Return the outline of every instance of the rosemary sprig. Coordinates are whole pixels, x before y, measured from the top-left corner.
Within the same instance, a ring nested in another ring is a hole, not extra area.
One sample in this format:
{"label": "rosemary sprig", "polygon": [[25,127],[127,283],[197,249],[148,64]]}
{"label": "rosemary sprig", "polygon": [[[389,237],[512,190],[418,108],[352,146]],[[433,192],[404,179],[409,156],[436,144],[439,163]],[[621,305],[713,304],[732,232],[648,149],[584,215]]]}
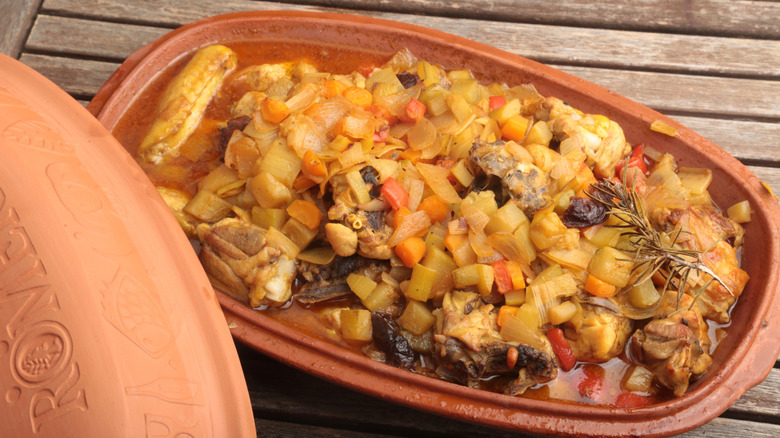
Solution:
{"label": "rosemary sprig", "polygon": [[[669,234],[656,230],[649,221],[645,207],[633,184],[627,184],[624,177],[623,183],[605,179],[591,185],[596,193],[587,193],[590,198],[606,207],[609,214],[616,215],[624,224],[614,226],[628,229],[622,234],[628,237],[628,248],[618,248],[633,253],[635,258],[628,260],[636,263],[631,273],[635,281],[626,288],[627,290],[647,280],[657,272],[664,276],[666,282],[663,290],[666,291],[671,286],[677,289],[677,309],[686,291],[689,279],[694,272],[706,274],[713,278],[704,285],[691,292],[693,299],[691,306],[693,306],[701,294],[713,281],[717,281],[732,295],[731,289],[713,271],[704,264],[702,255],[708,251],[680,248],[676,244],[680,236],[688,231],[678,230]],[[664,300],[659,298],[658,305]],[[655,311],[657,306],[650,310]],[[637,277],[636,272],[641,272]]]}

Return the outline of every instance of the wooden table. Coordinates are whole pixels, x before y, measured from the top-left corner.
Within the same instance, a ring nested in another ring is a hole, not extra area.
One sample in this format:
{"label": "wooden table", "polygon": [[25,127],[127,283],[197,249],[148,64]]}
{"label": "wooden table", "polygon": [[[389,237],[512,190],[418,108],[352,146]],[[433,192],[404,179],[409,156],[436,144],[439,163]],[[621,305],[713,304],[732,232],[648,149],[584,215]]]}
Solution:
{"label": "wooden table", "polygon": [[[41,72],[85,105],[126,56],[176,27],[206,16],[244,10],[295,10],[332,11],[371,16],[422,25],[476,40],[553,66],[622,94],[677,119],[733,154],[780,194],[780,3],[765,1],[634,0],[620,3],[604,0],[585,1],[511,0],[292,0],[282,3],[241,0],[159,0],[0,0],[0,50]],[[317,379],[237,344],[252,399],[258,435],[286,437],[311,436],[367,437],[372,436],[518,436],[513,434],[438,417],[363,395]],[[684,436],[780,436],[780,370],[777,364],[763,383],[747,392],[723,415]]]}

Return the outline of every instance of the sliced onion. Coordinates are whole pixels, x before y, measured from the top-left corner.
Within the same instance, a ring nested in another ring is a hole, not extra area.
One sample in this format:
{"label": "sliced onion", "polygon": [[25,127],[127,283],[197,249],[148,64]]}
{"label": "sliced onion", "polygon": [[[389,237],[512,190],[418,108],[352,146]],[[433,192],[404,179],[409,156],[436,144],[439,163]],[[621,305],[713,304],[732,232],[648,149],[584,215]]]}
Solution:
{"label": "sliced onion", "polygon": [[322,247],[318,248],[312,248],[301,252],[297,255],[297,259],[314,264],[320,265],[324,265],[328,264],[334,260],[336,254],[331,247]]}
{"label": "sliced onion", "polygon": [[507,260],[520,262],[522,266],[530,266],[530,256],[522,242],[513,235],[505,232],[496,232],[487,237],[487,244],[503,255]]}
{"label": "sliced onion", "polygon": [[407,238],[415,236],[431,227],[431,221],[428,215],[425,211],[419,211],[408,215],[396,229],[388,241],[388,246],[393,247]]}
{"label": "sliced onion", "polygon": [[422,177],[435,194],[446,203],[457,203],[462,200],[447,178],[450,173],[449,169],[442,167],[419,162],[415,165]]}

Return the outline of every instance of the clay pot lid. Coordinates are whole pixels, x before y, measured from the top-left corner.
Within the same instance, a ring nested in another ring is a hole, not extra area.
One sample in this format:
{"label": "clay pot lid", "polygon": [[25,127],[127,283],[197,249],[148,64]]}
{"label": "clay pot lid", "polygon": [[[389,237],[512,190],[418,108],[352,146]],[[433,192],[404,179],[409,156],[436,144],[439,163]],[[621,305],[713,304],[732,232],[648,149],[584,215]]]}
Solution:
{"label": "clay pot lid", "polygon": [[256,435],[248,393],[234,344],[211,287],[189,243],[142,170],[100,123],[66,93],[30,68],[0,54],[0,287],[0,320],[4,322],[0,337],[0,422],[5,436],[193,436],[243,437]]}

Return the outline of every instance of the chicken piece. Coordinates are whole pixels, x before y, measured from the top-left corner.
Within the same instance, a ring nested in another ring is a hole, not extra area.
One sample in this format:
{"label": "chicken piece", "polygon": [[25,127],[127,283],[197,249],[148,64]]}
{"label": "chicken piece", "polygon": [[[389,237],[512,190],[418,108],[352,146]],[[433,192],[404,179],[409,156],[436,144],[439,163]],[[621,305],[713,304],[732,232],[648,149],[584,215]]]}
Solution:
{"label": "chicken piece", "polygon": [[[648,366],[660,383],[674,392],[676,396],[682,396],[687,390],[691,377],[705,373],[713,359],[709,354],[711,343],[708,336],[708,328],[698,306],[690,306],[694,299],[686,294],[681,301],[679,310],[675,311],[676,306],[669,306],[663,314],[667,316],[651,321],[642,329],[635,332],[632,338],[632,351],[635,358]],[[677,294],[671,290],[668,294]]]}
{"label": "chicken piece", "polygon": [[532,217],[533,212],[550,203],[551,199],[548,188],[549,180],[548,175],[533,164],[529,162],[517,160],[504,146],[503,140],[493,143],[475,143],[470,150],[470,160],[486,174],[499,177],[519,208],[523,210],[527,216]]}
{"label": "chicken piece", "polygon": [[297,301],[307,304],[315,303],[345,296],[352,293],[346,281],[347,276],[351,273],[361,274],[377,282],[381,281],[381,273],[389,271],[390,267],[388,262],[372,260],[358,255],[347,257],[336,257],[328,265],[318,265],[301,261],[299,268],[299,272],[307,282],[294,297]]}
{"label": "chicken piece", "polygon": [[236,218],[226,218],[213,225],[200,223],[196,231],[202,246],[199,258],[207,273],[234,294],[247,298],[251,307],[258,307],[262,305],[280,306],[286,303],[292,295],[292,284],[297,272],[296,261],[285,254],[278,248],[268,245],[265,238],[265,230]]}
{"label": "chicken piece", "polygon": [[220,88],[226,76],[236,68],[238,56],[230,49],[221,45],[211,45],[198,50],[189,62],[167,87],[159,103],[155,120],[140,145],[137,156],[149,163],[158,164],[167,159],[179,156],[181,146],[199,125],[207,106]]}
{"label": "chicken piece", "polygon": [[[334,204],[328,211],[328,220],[341,222],[345,227],[353,229],[356,233],[358,241],[357,253],[364,257],[381,260],[389,260],[393,255],[393,251],[387,244],[393,232],[393,228],[387,223],[385,211],[363,211],[352,198],[351,190],[342,174],[329,179],[333,193]],[[373,198],[378,197],[378,182],[372,176],[372,166],[366,166],[361,172],[364,181]]]}
{"label": "chicken piece", "polygon": [[278,64],[269,64],[253,65],[246,68],[237,73],[233,81],[234,83],[245,82],[249,88],[255,91],[265,91],[276,81],[290,74],[292,67],[292,63],[280,63]]}
{"label": "chicken piece", "polygon": [[436,342],[436,357],[442,370],[437,370],[437,374],[459,379],[470,386],[476,386],[478,381],[482,378],[494,375],[510,375],[517,372],[517,377],[505,385],[504,392],[511,395],[519,395],[535,384],[552,380],[557,376],[557,367],[550,344],[544,339],[545,347],[539,348],[504,340],[499,334],[496,320],[497,314],[493,305],[484,303],[477,293],[461,291],[448,292],[444,297],[441,308],[434,311],[437,320],[434,338]]}
{"label": "chicken piece", "polygon": [[[684,209],[678,209],[659,215],[659,224],[667,230],[683,230],[676,241],[685,248],[700,251],[707,251],[702,255],[703,263],[724,282],[727,287],[715,281],[700,295],[698,302],[702,309],[703,316],[719,323],[728,323],[730,319],[728,311],[742,292],[749,278],[748,274],[740,268],[735,248],[727,242],[732,239],[738,247],[742,242],[744,231],[741,225],[723,216],[711,207],[694,206]],[[703,274],[702,284],[709,280],[710,276]]]}
{"label": "chicken piece", "polygon": [[586,303],[582,303],[583,316],[580,323],[575,326],[571,325],[566,327],[565,334],[578,361],[600,363],[605,362],[621,354],[630,336],[633,329],[632,321],[617,312],[601,306]]}
{"label": "chicken piece", "polygon": [[165,187],[157,186],[156,189],[170,209],[182,229],[189,239],[196,238],[196,228],[200,222],[197,218],[183,211],[183,209],[191,199],[189,195],[179,190],[172,189]]}
{"label": "chicken piece", "polygon": [[601,115],[584,114],[570,106],[558,98],[548,97],[542,103],[543,108],[549,112],[548,124],[555,138],[561,142],[566,142],[585,153],[587,165],[593,168],[593,172],[597,178],[611,178],[614,174],[615,167],[631,152],[631,147],[626,141],[622,128],[615,122]]}

